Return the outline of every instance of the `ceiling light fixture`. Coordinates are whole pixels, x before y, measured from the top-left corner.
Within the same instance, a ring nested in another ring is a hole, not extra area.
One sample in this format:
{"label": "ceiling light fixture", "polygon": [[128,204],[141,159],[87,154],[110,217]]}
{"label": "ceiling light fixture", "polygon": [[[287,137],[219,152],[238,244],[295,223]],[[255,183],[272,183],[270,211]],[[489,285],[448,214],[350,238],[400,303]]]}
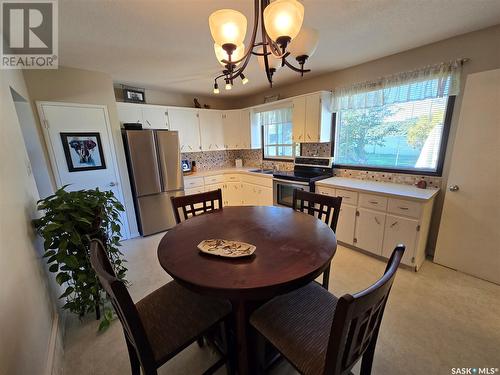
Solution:
{"label": "ceiling light fixture", "polygon": [[[302,27],[304,16],[304,6],[297,0],[254,0],[254,22],[249,47],[245,50],[244,42],[247,26],[247,19],[242,13],[231,9],[221,9],[211,14],[209,18],[209,26],[214,42],[214,50],[219,63],[225,67],[221,74],[214,79],[216,87],[218,78],[223,78],[226,83],[226,90],[231,89],[235,79],[241,77],[243,85],[249,82],[243,73],[252,55],[258,56],[259,64],[265,72],[271,87],[274,73],[281,67],[285,66],[302,75],[311,69],[304,69],[305,62],[315,52],[319,39],[319,33],[312,28]],[[291,55],[298,61],[299,67],[293,65],[286,59]],[[261,41],[256,41],[260,23]]]}

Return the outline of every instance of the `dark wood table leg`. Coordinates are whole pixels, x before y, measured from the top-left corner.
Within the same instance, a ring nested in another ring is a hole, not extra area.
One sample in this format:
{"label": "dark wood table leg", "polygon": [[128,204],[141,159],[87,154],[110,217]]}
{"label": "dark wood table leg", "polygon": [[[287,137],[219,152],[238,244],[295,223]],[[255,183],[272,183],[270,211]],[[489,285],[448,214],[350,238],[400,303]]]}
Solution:
{"label": "dark wood table leg", "polygon": [[249,374],[249,364],[247,330],[248,320],[247,309],[245,301],[240,300],[238,301],[233,301],[233,310],[235,318],[235,327],[237,354],[236,352],[237,360],[237,369],[239,375],[245,375]]}

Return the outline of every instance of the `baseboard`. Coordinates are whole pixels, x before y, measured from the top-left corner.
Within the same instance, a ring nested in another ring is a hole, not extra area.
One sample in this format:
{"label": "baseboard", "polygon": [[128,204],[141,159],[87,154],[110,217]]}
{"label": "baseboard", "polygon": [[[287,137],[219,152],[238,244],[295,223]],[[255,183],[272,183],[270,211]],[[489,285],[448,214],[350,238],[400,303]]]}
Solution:
{"label": "baseboard", "polygon": [[55,312],[52,323],[51,333],[49,338],[48,349],[47,363],[45,373],[47,375],[62,375],[63,353],[63,341],[62,343],[63,331],[62,327],[63,321],[58,312]]}

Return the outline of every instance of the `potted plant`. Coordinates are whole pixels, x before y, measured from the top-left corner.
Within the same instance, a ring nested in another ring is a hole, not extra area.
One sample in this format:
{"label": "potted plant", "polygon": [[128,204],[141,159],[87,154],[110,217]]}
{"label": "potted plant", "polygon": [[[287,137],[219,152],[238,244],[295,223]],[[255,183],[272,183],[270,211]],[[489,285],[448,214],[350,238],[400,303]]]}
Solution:
{"label": "potted plant", "polygon": [[[38,202],[38,210],[43,211],[43,216],[33,221],[37,231],[44,239],[44,256],[49,266],[49,271],[56,274],[56,280],[59,285],[65,284],[66,288],[59,298],[66,299],[63,308],[81,316],[89,312],[96,312],[96,319],[100,319],[100,311],[106,299],[97,277],[91,266],[89,254],[91,240],[95,238],[100,239],[106,248],[109,259],[118,278],[126,282],[125,275],[127,269],[124,264],[123,254],[119,251],[120,241],[120,213],[124,208],[111,191],[90,190],[66,191],[64,186],[52,195]],[[113,317],[112,310],[106,309],[98,330],[106,329]]]}

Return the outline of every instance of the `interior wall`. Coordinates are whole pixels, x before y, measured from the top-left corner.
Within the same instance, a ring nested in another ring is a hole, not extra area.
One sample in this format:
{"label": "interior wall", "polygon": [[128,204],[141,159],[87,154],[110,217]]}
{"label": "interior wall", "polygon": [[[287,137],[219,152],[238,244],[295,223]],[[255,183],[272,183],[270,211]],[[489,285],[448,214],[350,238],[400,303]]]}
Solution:
{"label": "interior wall", "polygon": [[[247,107],[263,103],[264,96],[273,95],[279,95],[281,99],[322,90],[332,90],[336,88],[376,79],[388,75],[420,68],[424,66],[458,58],[470,58],[469,62],[464,65],[461,85],[463,90],[468,75],[473,73],[500,68],[500,24],[492,27],[458,36],[355,66],[308,79],[298,79],[292,84],[286,85],[279,85],[279,72],[277,73],[275,87],[258,94],[252,95],[242,98],[233,98],[230,105],[237,107]],[[461,105],[461,96],[459,96],[455,104],[443,172],[442,186],[446,188],[450,166],[450,162]],[[429,237],[428,251],[432,256],[435,248],[443,204],[446,191],[442,191],[438,196],[435,203]],[[322,43],[328,43],[320,40],[320,48]]]}
{"label": "interior wall", "polygon": [[54,347],[53,332],[57,332],[58,323],[57,312],[49,284],[44,261],[41,257],[43,249],[34,232],[31,221],[37,215],[36,204],[39,197],[22,134],[11,92],[11,87],[24,98],[29,99],[28,91],[21,72],[17,70],[0,70],[0,115],[1,119],[0,134],[0,259],[0,273],[1,277],[0,288],[0,374],[35,374],[50,373],[54,359],[59,370],[62,363],[62,348],[57,349],[57,358],[51,357],[49,349]]}
{"label": "interior wall", "polygon": [[129,233],[133,236],[138,236],[138,231],[124,150],[112,80],[110,76],[104,73],[66,67],[60,67],[56,70],[24,70],[24,76],[31,100],[32,107],[37,115],[37,121],[40,133],[42,131],[36,107],[36,101],[49,101],[73,103],[105,105],[108,111],[118,164],[118,170],[126,208],[129,225]]}
{"label": "interior wall", "polygon": [[[206,104],[210,106],[213,109],[225,109],[229,108],[231,104],[227,99],[215,97],[210,97],[191,94],[180,93],[163,91],[164,90],[145,89],[145,99],[147,104],[174,106],[185,107],[195,107],[194,102],[194,98],[197,98],[202,106]],[[115,83],[114,89],[115,95],[117,101],[124,101],[122,87],[120,84]]]}

